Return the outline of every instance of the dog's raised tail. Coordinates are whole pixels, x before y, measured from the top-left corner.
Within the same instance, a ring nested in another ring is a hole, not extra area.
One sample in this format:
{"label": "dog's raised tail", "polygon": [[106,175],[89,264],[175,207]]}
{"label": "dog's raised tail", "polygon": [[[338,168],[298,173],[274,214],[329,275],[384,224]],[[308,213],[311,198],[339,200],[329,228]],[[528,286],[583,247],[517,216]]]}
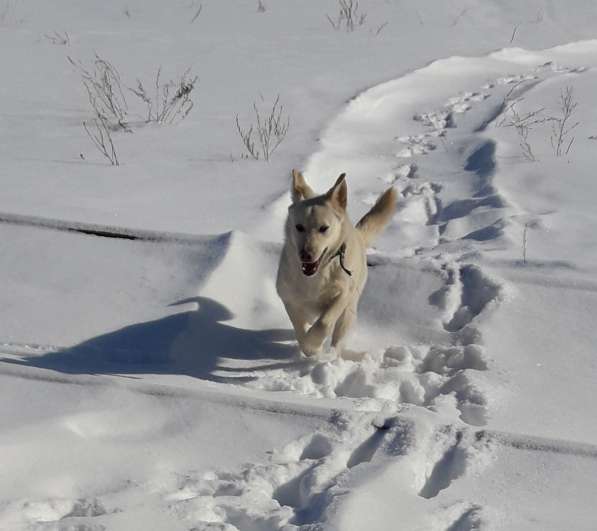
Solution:
{"label": "dog's raised tail", "polygon": [[387,190],[379,197],[374,205],[366,215],[357,223],[356,228],[361,234],[366,245],[367,246],[371,245],[374,240],[382,231],[392,217],[395,211],[397,200],[397,191],[392,187]]}

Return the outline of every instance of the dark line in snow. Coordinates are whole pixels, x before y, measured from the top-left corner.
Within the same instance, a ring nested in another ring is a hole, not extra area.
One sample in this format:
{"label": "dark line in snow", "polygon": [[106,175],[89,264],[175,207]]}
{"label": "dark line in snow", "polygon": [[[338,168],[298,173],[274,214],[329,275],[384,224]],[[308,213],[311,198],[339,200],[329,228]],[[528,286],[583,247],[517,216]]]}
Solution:
{"label": "dark line in snow", "polygon": [[100,230],[84,229],[81,228],[77,229],[72,229],[72,232],[76,232],[84,234],[110,238],[116,238],[132,240],[136,240],[141,239],[137,236],[132,234],[118,233],[104,230]]}
{"label": "dark line in snow", "polygon": [[553,439],[536,436],[503,432],[491,430],[479,430],[475,435],[477,440],[481,441],[483,440],[494,441],[501,445],[520,450],[533,451],[562,454],[588,458],[597,459],[597,446],[587,443],[558,439]]}
{"label": "dark line in snow", "polygon": [[185,244],[202,243],[209,239],[209,236],[153,231],[87,223],[81,222],[72,222],[54,219],[0,212],[0,223],[66,232],[77,233],[89,236],[131,240]]}

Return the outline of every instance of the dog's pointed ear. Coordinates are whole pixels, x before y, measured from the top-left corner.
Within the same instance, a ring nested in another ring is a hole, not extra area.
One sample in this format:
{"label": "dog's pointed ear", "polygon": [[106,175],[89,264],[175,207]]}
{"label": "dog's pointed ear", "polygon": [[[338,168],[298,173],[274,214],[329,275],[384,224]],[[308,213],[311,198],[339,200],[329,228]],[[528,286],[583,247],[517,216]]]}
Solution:
{"label": "dog's pointed ear", "polygon": [[336,208],[341,211],[345,211],[347,206],[347,191],[346,174],[342,173],[337,179],[335,183],[326,194],[327,200]]}
{"label": "dog's pointed ear", "polygon": [[291,194],[293,203],[314,197],[315,195],[314,191],[310,188],[301,172],[293,169],[292,172],[292,181]]}

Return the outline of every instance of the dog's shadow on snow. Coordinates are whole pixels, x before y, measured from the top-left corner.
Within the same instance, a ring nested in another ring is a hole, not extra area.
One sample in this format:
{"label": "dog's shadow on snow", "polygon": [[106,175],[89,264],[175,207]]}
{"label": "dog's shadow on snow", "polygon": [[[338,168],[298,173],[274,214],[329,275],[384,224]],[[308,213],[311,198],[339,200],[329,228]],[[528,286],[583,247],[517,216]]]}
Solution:
{"label": "dog's shadow on snow", "polygon": [[[172,315],[159,319],[131,325],[118,330],[94,337],[67,349],[27,358],[13,363],[55,370],[67,373],[90,374],[184,374],[215,381],[239,383],[253,379],[249,371],[267,368],[296,367],[304,364],[294,343],[284,343],[294,338],[292,330],[284,329],[253,330],[236,327],[226,323],[234,317],[227,308],[215,300],[205,297],[196,297],[175,302],[171,306],[193,303],[198,303],[197,309]],[[256,360],[263,360],[257,368]]]}

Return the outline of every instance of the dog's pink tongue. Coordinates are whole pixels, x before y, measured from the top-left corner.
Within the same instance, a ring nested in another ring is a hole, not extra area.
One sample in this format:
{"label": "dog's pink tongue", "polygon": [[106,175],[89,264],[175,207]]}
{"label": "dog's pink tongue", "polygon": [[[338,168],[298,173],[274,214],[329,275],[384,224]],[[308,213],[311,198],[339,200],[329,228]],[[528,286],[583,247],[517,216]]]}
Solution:
{"label": "dog's pink tongue", "polygon": [[312,276],[317,270],[318,266],[318,262],[308,263],[303,262],[301,265],[302,272],[307,276]]}

